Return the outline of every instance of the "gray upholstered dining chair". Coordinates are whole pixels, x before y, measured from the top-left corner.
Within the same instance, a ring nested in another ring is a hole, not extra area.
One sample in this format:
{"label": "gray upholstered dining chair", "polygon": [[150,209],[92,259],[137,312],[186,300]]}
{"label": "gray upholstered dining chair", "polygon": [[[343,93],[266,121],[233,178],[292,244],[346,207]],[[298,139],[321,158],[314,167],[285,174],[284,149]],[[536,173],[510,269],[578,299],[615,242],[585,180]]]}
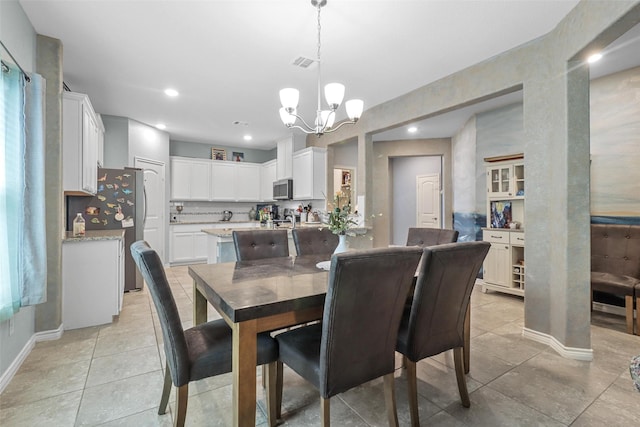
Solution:
{"label": "gray upholstered dining chair", "polygon": [[455,369],[459,391],[464,408],[470,406],[464,371],[463,352],[466,315],[471,293],[479,270],[490,247],[488,242],[479,241],[444,244],[425,248],[410,310],[404,312],[398,335],[397,351],[403,354],[404,364],[407,370],[407,378],[409,389],[409,398],[412,426],[419,426],[417,399],[416,362],[453,348]]}
{"label": "gray upholstered dining chair", "polygon": [[[186,416],[189,382],[230,372],[232,368],[232,329],[221,319],[211,321],[183,330],[176,304],[166,277],[162,263],[156,252],[144,241],[137,241],[131,245],[131,254],[149,289],[159,318],[163,337],[166,362],[164,384],[158,414],[165,414],[172,384],[176,386],[176,412],[174,416],[174,426],[183,426]],[[267,375],[276,377],[278,350],[276,341],[267,333],[258,335],[257,350],[257,363],[261,365],[268,364]],[[269,426],[275,426],[276,395],[267,395],[267,405],[270,415]]]}
{"label": "gray upholstered dining chair", "polygon": [[459,233],[457,230],[449,229],[429,228],[421,227],[413,227],[408,229],[407,241],[406,246],[417,246],[424,247],[456,242],[458,238]]}
{"label": "gray upholstered dining chair", "polygon": [[257,230],[235,231],[232,232],[237,261],[249,261],[267,258],[284,257],[289,257],[288,236],[286,230]]}
{"label": "gray upholstered dining chair", "polygon": [[338,244],[339,237],[327,228],[308,227],[306,228],[299,228],[291,230],[297,254],[298,255],[308,255],[322,254],[332,255]]}
{"label": "gray upholstered dining chair", "polygon": [[397,426],[397,414],[395,404],[394,379],[396,338],[405,300],[423,250],[416,247],[396,247],[341,253],[332,256],[330,272],[322,322],[294,329],[276,336],[279,346],[280,360],[316,387],[320,391],[322,426],[328,426],[330,415],[329,399],[333,396],[384,375],[385,398],[389,425]]}

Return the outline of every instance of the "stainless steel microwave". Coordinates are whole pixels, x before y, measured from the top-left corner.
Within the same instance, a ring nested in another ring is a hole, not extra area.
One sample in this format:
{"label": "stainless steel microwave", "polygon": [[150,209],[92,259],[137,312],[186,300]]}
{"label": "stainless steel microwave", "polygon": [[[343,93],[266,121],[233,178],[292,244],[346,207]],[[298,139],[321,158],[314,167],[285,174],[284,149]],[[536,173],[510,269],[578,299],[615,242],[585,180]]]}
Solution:
{"label": "stainless steel microwave", "polygon": [[292,179],[283,179],[273,182],[273,200],[289,200],[293,199],[293,183]]}

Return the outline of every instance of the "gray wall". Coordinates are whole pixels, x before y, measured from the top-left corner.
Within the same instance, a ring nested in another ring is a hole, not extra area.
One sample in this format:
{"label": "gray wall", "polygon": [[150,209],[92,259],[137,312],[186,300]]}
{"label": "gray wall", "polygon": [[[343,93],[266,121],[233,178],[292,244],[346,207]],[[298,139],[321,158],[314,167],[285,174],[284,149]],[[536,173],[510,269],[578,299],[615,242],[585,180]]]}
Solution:
{"label": "gray wall", "polygon": [[[0,4],[0,38],[23,68],[28,72],[35,71],[36,61],[36,34],[32,26],[16,0],[3,1]],[[34,334],[35,330],[35,307],[26,307],[21,309],[12,319],[14,331],[10,336],[9,331],[9,321],[0,323],[0,379],[7,369]],[[6,62],[12,62],[3,50],[2,57]]]}
{"label": "gray wall", "polygon": [[392,180],[392,203],[393,209],[392,214],[392,244],[398,245],[402,245],[406,244],[408,228],[416,226],[416,176],[423,175],[438,174],[442,185],[441,167],[442,156],[410,156],[408,157],[398,157],[390,159],[390,163]]}
{"label": "gray wall", "polygon": [[101,116],[105,128],[104,141],[104,167],[117,169],[128,165],[128,125],[129,119],[124,117],[106,115]]}
{"label": "gray wall", "polygon": [[170,155],[195,158],[211,159],[211,148],[218,148],[225,149],[228,160],[231,160],[233,152],[240,152],[244,153],[244,161],[255,163],[263,163],[276,158],[276,149],[265,150],[242,148],[234,147],[230,146],[212,145],[175,140],[171,140],[170,145]]}

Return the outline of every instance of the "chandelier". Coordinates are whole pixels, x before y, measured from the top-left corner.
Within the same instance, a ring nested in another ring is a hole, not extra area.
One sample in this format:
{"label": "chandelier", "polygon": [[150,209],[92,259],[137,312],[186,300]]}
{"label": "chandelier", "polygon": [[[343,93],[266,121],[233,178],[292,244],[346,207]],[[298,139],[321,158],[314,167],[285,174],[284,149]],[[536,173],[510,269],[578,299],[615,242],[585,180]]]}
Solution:
{"label": "chandelier", "polygon": [[[283,123],[289,128],[296,128],[308,134],[315,134],[319,136],[335,131],[345,124],[353,124],[358,121],[363,111],[364,103],[359,99],[348,100],[345,104],[348,120],[341,122],[337,127],[333,127],[336,112],[343,100],[345,91],[345,86],[339,83],[329,83],[324,87],[326,101],[329,109],[322,110],[321,99],[321,63],[320,59],[321,41],[321,8],[326,5],[327,0],[311,0],[311,4],[317,8],[317,82],[318,93],[316,116],[314,125],[310,126],[304,119],[297,114],[297,109],[299,98],[299,91],[294,88],[286,88],[279,91],[282,107],[279,111]],[[302,122],[302,126],[296,124],[297,118]]]}

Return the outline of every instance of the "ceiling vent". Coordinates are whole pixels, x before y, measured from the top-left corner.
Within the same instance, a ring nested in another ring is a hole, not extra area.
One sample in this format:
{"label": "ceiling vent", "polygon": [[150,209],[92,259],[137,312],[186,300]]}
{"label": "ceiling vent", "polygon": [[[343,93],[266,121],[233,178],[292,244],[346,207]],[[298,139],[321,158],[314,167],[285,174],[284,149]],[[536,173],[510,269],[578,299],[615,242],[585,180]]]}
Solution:
{"label": "ceiling vent", "polygon": [[310,67],[315,61],[315,60],[308,58],[300,56],[292,61],[292,65],[298,67],[303,68],[305,69]]}

